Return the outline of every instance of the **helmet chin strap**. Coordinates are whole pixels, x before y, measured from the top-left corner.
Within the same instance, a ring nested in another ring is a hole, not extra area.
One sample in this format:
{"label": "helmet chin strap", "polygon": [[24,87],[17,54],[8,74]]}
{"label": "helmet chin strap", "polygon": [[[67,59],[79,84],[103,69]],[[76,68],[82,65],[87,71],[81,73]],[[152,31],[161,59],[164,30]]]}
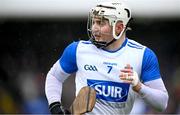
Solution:
{"label": "helmet chin strap", "polygon": [[[112,38],[114,39],[109,42],[101,41],[96,41],[93,35],[92,36],[90,39],[91,42],[98,48],[104,49],[105,48],[113,43],[118,39],[122,39],[120,37],[122,36],[125,30],[125,28],[124,28],[119,35],[115,35],[117,37],[114,38]],[[112,36],[114,37],[114,35]]]}
{"label": "helmet chin strap", "polygon": [[106,47],[115,42],[117,39],[114,39],[112,40],[106,44]]}
{"label": "helmet chin strap", "polygon": [[110,45],[111,44],[117,40],[115,39],[114,39],[107,43],[108,42],[102,41],[96,41],[94,37],[89,39],[91,40],[90,41],[98,48],[103,49]]}
{"label": "helmet chin strap", "polygon": [[[87,29],[88,31],[88,35],[90,39],[89,40],[98,48],[103,49],[111,44],[117,40],[115,39],[111,40],[110,42],[100,41],[96,41],[94,35],[92,34],[92,30],[91,29]],[[104,34],[106,34],[105,32]],[[109,35],[108,33],[107,35]]]}
{"label": "helmet chin strap", "polygon": [[117,22],[118,22],[118,20],[114,23],[113,23],[112,27],[113,25],[113,35],[114,39],[120,39],[122,35],[126,29],[127,26],[124,26],[121,32],[117,35],[116,34],[115,30]]}

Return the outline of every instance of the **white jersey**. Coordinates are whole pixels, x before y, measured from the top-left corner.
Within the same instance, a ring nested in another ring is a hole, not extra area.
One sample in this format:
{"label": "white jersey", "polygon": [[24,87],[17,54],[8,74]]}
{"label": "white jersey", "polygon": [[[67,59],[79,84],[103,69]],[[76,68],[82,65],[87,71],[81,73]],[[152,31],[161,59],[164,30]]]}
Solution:
{"label": "white jersey", "polygon": [[126,38],[126,39],[122,45],[118,50],[114,51],[108,51],[101,49],[99,49],[95,46],[89,41],[84,41],[74,42],[67,47],[61,57],[59,62],[61,67],[63,71],[69,74],[76,72],[75,85],[76,83],[76,96],[80,89],[85,86],[89,86],[94,88],[97,92],[96,97],[96,102],[95,106],[90,114],[129,114],[133,106],[135,99],[137,96],[136,92],[133,91],[130,84],[124,83],[123,84],[119,77],[120,73],[120,70],[124,68],[126,64],[130,64],[133,68],[133,70],[137,72],[140,77],[141,82],[145,82],[160,78],[159,65],[156,56],[153,51],[146,47],[130,39]]}

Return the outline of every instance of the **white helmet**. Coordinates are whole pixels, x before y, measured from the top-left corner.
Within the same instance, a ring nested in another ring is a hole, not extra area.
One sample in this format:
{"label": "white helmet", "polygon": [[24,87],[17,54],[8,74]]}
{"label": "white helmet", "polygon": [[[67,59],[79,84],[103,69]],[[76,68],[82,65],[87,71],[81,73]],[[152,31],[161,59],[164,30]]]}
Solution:
{"label": "white helmet", "polygon": [[[88,20],[88,24],[87,28],[90,33],[90,40],[94,39],[92,34],[92,29],[91,31],[92,26],[91,22],[93,17],[95,16],[99,16],[103,18],[108,19],[109,21],[110,26],[114,27],[113,28],[113,36],[115,40],[112,41],[114,41],[120,38],[123,33],[125,30],[128,23],[131,18],[131,12],[130,8],[123,3],[118,1],[114,1],[110,2],[103,2],[96,5],[96,7],[92,8],[92,9],[89,14]],[[122,32],[118,35],[115,34],[115,26],[118,21],[122,21],[124,26],[124,28]],[[105,48],[108,44],[109,45],[107,42]],[[98,41],[93,40],[96,42]]]}

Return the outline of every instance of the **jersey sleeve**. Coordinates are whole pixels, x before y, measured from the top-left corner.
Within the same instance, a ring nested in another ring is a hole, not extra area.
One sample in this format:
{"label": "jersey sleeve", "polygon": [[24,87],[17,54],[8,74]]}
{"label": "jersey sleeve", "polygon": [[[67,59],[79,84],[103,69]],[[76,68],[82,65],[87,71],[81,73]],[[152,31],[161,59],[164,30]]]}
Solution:
{"label": "jersey sleeve", "polygon": [[161,77],[160,72],[159,65],[157,57],[153,51],[151,49],[147,48],[146,48],[144,53],[142,65],[141,78],[142,82],[145,82],[157,79]]}
{"label": "jersey sleeve", "polygon": [[70,74],[76,72],[78,70],[76,60],[76,53],[77,47],[79,42],[74,42],[72,43],[66,47],[62,55],[59,60],[60,65],[61,67],[65,72]]}

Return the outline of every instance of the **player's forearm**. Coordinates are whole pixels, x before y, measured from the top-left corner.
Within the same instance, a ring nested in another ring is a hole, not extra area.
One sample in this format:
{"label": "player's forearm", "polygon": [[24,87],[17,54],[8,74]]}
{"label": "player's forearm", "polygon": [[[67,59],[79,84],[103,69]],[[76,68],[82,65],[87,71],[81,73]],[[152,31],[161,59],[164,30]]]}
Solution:
{"label": "player's forearm", "polygon": [[141,87],[140,91],[138,92],[140,93],[142,98],[149,104],[154,108],[159,111],[164,111],[166,109],[168,101],[168,94],[166,90],[162,90],[151,88],[142,84]]}
{"label": "player's forearm", "polygon": [[59,63],[59,59],[53,66],[48,73],[46,79],[45,90],[46,96],[50,105],[51,103],[56,102],[58,101],[59,103],[61,100],[62,84],[64,81],[64,80],[68,78],[69,74],[64,72]]}
{"label": "player's forearm", "polygon": [[45,89],[46,96],[48,101],[49,105],[54,102],[60,102],[61,100],[62,87],[62,83],[55,77],[50,74],[51,73],[48,73],[46,78]]}

